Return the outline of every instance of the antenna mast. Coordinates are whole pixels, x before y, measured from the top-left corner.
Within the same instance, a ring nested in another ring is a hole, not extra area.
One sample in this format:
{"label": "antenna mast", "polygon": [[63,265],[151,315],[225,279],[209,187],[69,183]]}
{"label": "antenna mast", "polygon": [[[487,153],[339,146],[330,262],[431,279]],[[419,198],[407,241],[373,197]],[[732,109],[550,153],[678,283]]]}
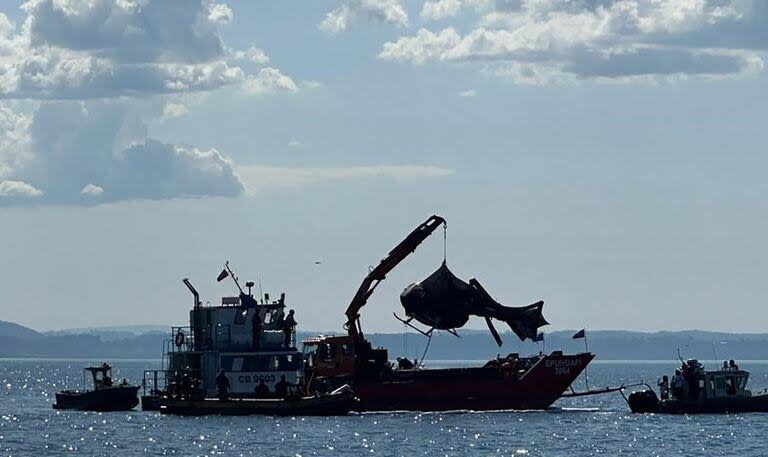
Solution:
{"label": "antenna mast", "polygon": [[229,275],[233,280],[235,283],[241,294],[245,295],[245,294],[238,281],[238,279],[235,275],[229,264],[229,261],[226,261],[225,265],[225,269],[229,274]]}

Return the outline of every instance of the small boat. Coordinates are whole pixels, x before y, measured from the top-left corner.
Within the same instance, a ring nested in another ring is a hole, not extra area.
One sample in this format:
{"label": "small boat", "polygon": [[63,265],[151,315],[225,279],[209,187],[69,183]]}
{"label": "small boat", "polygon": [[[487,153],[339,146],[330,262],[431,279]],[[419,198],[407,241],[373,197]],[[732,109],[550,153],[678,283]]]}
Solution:
{"label": "small boat", "polygon": [[348,414],[355,406],[357,400],[350,386],[345,386],[325,395],[302,397],[290,397],[282,399],[269,399],[239,398],[223,400],[214,398],[194,399],[182,399],[164,398],[160,400],[160,412],[164,414],[189,415],[266,415],[289,416],[335,416]]}
{"label": "small boat", "polygon": [[626,398],[632,413],[705,414],[756,412],[768,412],[768,389],[755,394],[746,388],[750,373],[737,367],[732,360],[730,366],[724,365],[723,369],[715,371],[707,371],[696,359],[685,361],[681,368],[677,370],[670,383],[665,375],[659,382],[661,399],[649,385],[647,390],[633,392]]}
{"label": "small boat", "polygon": [[99,366],[84,368],[84,381],[87,373],[91,375],[94,387],[92,390],[66,390],[56,393],[56,401],[53,405],[53,409],[66,410],[91,411],[105,412],[110,411],[126,411],[134,408],[139,404],[138,395],[139,386],[129,385],[125,379],[119,384],[114,384],[111,375],[111,366],[105,363]]}

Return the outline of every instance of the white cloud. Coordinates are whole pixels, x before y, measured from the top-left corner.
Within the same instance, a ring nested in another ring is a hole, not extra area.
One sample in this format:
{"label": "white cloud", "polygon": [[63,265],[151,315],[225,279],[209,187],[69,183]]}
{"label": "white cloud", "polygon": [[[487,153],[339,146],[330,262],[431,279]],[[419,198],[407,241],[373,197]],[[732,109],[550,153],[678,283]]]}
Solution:
{"label": "white cloud", "polygon": [[80,194],[93,197],[99,197],[104,193],[104,189],[102,187],[92,184],[88,184],[81,190]]}
{"label": "white cloud", "polygon": [[218,196],[234,197],[243,194],[244,188],[229,159],[215,149],[205,150],[182,144],[166,144],[147,137],[147,128],[144,119],[153,115],[151,104],[141,107],[130,101],[51,102],[43,104],[36,110],[24,134],[29,139],[25,143],[30,159],[13,167],[9,172],[4,189],[5,198],[0,201],[2,205],[20,204],[21,197],[37,196],[36,202],[51,204],[86,204],[133,199],[168,199],[172,198]]}
{"label": "white cloud", "polygon": [[30,138],[29,133],[29,129],[32,119],[30,116],[15,112],[7,106],[0,104],[0,180],[8,177],[17,168],[30,159],[28,152]]}
{"label": "white cloud", "polygon": [[[476,28],[460,33],[452,25],[437,31],[421,29],[414,34],[384,44],[379,55],[381,59],[421,64],[432,61],[483,62],[482,68],[524,83],[545,83],[555,81],[583,79],[625,81],[635,81],[640,79],[699,76],[709,78],[733,77],[753,74],[763,68],[763,51],[768,48],[768,9],[761,0],[539,0],[470,0],[478,17]],[[437,1],[425,3],[423,13],[427,16],[440,16],[445,9],[438,9]]]}
{"label": "white cloud", "polygon": [[270,59],[258,46],[239,51],[224,47],[219,29],[233,19],[232,8],[213,0],[28,0],[20,8],[25,16],[19,27],[0,12],[0,99],[21,99],[0,104],[0,175],[3,197],[1,205],[25,204],[25,198],[35,196],[34,202],[49,204],[93,204],[118,200],[242,195],[244,188],[230,160],[216,149],[201,149],[190,145],[161,143],[149,137],[147,121],[183,116],[201,93],[227,87],[244,87],[251,92],[262,94],[280,91],[295,92],[300,89],[291,77],[275,68],[239,67],[239,60],[265,65]]}
{"label": "white cloud", "polygon": [[133,1],[111,0],[29,0],[21,8],[28,14],[25,21],[30,45],[35,48],[51,47],[86,52],[95,57],[108,59],[118,62],[176,62],[195,63],[206,62],[224,56],[224,49],[217,27],[233,14],[228,7],[203,0],[141,0]]}
{"label": "white cloud", "polygon": [[3,197],[15,197],[24,198],[39,197],[43,195],[43,192],[29,184],[21,181],[7,180],[3,181],[0,181],[0,205],[3,201]]}
{"label": "white cloud", "polygon": [[444,29],[437,34],[423,28],[418,31],[415,36],[407,37],[403,37],[394,42],[389,42],[384,44],[383,49],[379,54],[379,58],[387,60],[400,60],[409,61],[416,64],[421,64],[431,60],[444,60],[443,54],[461,42],[461,37],[455,29],[450,27]]}
{"label": "white cloud", "polygon": [[342,6],[328,13],[323,21],[319,24],[320,29],[329,33],[337,33],[347,31],[357,22],[362,19],[368,19],[390,24],[400,27],[406,27],[408,24],[408,16],[401,0],[346,0]]}
{"label": "white cloud", "polygon": [[288,142],[288,146],[293,148],[297,148],[303,146],[303,144],[301,141],[294,139],[293,139]]}
{"label": "white cloud", "polygon": [[270,58],[256,46],[242,51],[225,49],[218,29],[232,19],[232,10],[226,5],[205,0],[30,0],[21,7],[27,15],[19,32],[2,13],[0,19],[0,98],[73,99],[137,96],[208,91],[239,84],[254,75],[232,63],[246,59],[259,64],[265,64]]}
{"label": "white cloud", "polygon": [[473,97],[477,94],[476,90],[472,89],[467,89],[469,90],[462,91],[458,93],[458,96],[463,97]]}
{"label": "white cloud", "polygon": [[228,23],[232,20],[233,16],[233,11],[225,4],[221,4],[213,3],[208,6],[209,15],[208,13],[208,19],[211,23],[218,24],[224,24]]}
{"label": "white cloud", "polygon": [[246,92],[254,94],[262,94],[276,92],[297,92],[299,88],[293,80],[288,76],[281,73],[278,69],[268,67],[260,70],[257,75],[249,78],[244,82],[244,87]]}
{"label": "white cloud", "polygon": [[453,175],[454,171],[446,168],[431,166],[408,165],[390,166],[384,165],[380,166],[361,166],[326,168],[296,168],[265,166],[241,166],[237,167],[238,174],[245,184],[248,193],[255,193],[266,188],[283,187],[301,187],[323,181],[341,181],[380,178],[386,178],[398,180],[407,180],[432,177],[443,177]]}
{"label": "white cloud", "polygon": [[258,64],[266,64],[270,62],[270,58],[265,51],[257,47],[253,46],[245,50],[236,50],[230,51],[231,56],[233,60],[244,60],[252,62]]}
{"label": "white cloud", "polygon": [[188,110],[187,106],[183,104],[179,103],[166,103],[163,108],[162,117],[164,119],[168,119],[181,117],[187,114]]}
{"label": "white cloud", "polygon": [[462,5],[460,0],[427,0],[424,4],[420,13],[420,18],[427,20],[441,20],[458,15],[461,11]]}

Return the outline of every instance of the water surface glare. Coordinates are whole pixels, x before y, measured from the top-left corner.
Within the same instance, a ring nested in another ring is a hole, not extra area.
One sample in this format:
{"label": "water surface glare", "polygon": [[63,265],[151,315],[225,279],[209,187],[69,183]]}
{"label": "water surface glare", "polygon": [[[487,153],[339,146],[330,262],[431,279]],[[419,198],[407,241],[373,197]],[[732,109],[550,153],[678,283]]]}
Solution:
{"label": "water surface glare", "polygon": [[[352,456],[361,455],[412,456],[437,456],[492,455],[496,456],[679,455],[766,455],[764,439],[768,424],[768,414],[678,416],[632,415],[619,393],[560,401],[549,411],[474,413],[469,412],[364,414],[345,417],[176,417],[138,411],[123,413],[92,413],[55,411],[51,409],[54,391],[79,386],[82,382],[81,368],[90,361],[42,360],[7,360],[0,360],[0,455],[17,456],[46,455],[135,455]],[[614,385],[642,380],[654,381],[658,375],[674,369],[676,362],[595,362],[589,369],[590,386]],[[156,367],[157,361],[114,360],[115,378],[127,377],[133,382],[140,381],[142,370]],[[743,361],[740,366],[752,372],[751,389],[755,392],[768,386],[768,361]],[[458,362],[432,362],[432,366],[462,364]]]}

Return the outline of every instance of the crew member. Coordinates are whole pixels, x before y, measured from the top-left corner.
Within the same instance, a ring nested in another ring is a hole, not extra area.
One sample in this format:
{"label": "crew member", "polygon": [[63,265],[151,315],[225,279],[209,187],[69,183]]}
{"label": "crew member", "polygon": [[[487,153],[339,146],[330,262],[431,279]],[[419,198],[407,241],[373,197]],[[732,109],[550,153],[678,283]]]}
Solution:
{"label": "crew member", "polygon": [[679,369],[676,369],[671,381],[672,394],[674,398],[678,399],[682,399],[684,395],[685,387],[685,382],[683,377]]}
{"label": "crew member", "polygon": [[405,370],[413,369],[414,368],[414,364],[406,357],[397,357],[398,367],[398,369]]}
{"label": "crew member", "polygon": [[255,393],[257,398],[268,398],[270,395],[270,390],[269,388],[264,381],[263,377],[255,389]]}
{"label": "crew member", "polygon": [[254,351],[258,351],[260,347],[260,342],[262,331],[262,324],[260,314],[257,307],[254,314],[252,318],[252,346]]}
{"label": "crew member", "polygon": [[109,371],[111,367],[105,362],[102,365],[102,387],[111,387],[113,383],[111,378],[109,375]]}
{"label": "crew member", "polygon": [[661,400],[665,400],[669,399],[670,389],[670,387],[669,380],[667,375],[663,375],[661,379],[658,383],[659,389],[660,387]]}
{"label": "crew member", "polygon": [[738,371],[739,369],[738,365],[737,365],[733,359],[732,358],[729,362],[729,370],[732,371]]}
{"label": "crew member", "polygon": [[191,390],[191,381],[190,377],[191,369],[188,365],[183,371],[181,382],[180,391],[181,392],[180,396],[187,400],[190,398]]}
{"label": "crew member", "polygon": [[273,318],[272,319],[272,324],[274,329],[280,329],[284,326],[285,316],[284,309],[281,307],[276,311]]}
{"label": "crew member", "polygon": [[275,393],[278,398],[285,398],[288,396],[291,385],[286,379],[285,375],[281,375],[280,380],[275,386]]}
{"label": "crew member", "polygon": [[216,383],[218,391],[218,396],[221,401],[227,400],[230,387],[230,383],[228,379],[224,370],[221,368],[216,378]]}
{"label": "crew member", "polygon": [[289,348],[291,344],[291,337],[294,330],[297,324],[294,317],[294,309],[290,309],[288,314],[285,318],[283,322],[284,340],[284,347]]}

